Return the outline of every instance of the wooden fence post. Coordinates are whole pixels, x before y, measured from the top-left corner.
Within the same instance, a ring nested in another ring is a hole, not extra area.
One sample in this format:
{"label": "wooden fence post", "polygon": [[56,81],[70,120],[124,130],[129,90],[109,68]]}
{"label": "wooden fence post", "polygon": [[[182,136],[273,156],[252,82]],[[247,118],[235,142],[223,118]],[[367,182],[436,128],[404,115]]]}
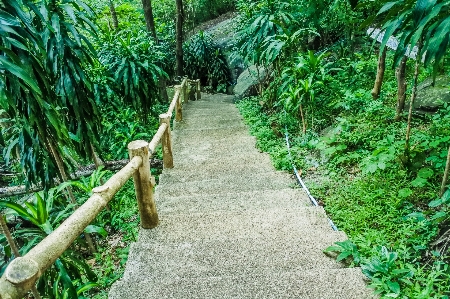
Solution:
{"label": "wooden fence post", "polygon": [[200,79],[195,80],[197,81],[197,100],[200,100],[201,98],[201,86]]}
{"label": "wooden fence post", "polygon": [[186,79],[182,82],[185,84],[182,84],[182,90],[184,103],[187,103],[189,101],[188,88],[189,82],[188,84],[188,79]]}
{"label": "wooden fence post", "polygon": [[175,118],[177,122],[182,121],[183,118],[182,113],[182,105],[181,92],[181,88],[180,86],[176,86],[176,93],[179,89],[180,92],[178,98],[176,102],[176,116]]}
{"label": "wooden fence post", "polygon": [[142,159],[142,164],[139,168],[133,175],[136,196],[140,213],[141,225],[142,228],[149,229],[156,227],[159,221],[153,194],[153,188],[155,185],[155,179],[151,175],[149,157],[149,145],[146,141],[140,140],[129,143],[128,148],[130,160],[136,156],[140,156]]}
{"label": "wooden fence post", "polygon": [[170,115],[166,114],[162,114],[159,116],[160,120],[160,124],[166,123],[167,124],[167,128],[162,137],[163,160],[163,164],[164,168],[173,168],[174,166],[173,160],[172,145],[171,135],[170,120]]}

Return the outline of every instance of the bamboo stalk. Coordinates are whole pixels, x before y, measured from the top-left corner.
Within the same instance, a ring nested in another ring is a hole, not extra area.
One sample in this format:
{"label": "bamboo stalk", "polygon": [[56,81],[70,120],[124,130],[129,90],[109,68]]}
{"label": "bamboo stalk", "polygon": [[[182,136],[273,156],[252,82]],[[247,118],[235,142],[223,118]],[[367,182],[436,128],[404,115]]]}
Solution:
{"label": "bamboo stalk", "polygon": [[166,123],[162,123],[164,124],[161,124],[157,132],[149,144],[149,150],[151,155],[154,153],[157,146],[161,141],[162,137],[166,130],[168,126]]}

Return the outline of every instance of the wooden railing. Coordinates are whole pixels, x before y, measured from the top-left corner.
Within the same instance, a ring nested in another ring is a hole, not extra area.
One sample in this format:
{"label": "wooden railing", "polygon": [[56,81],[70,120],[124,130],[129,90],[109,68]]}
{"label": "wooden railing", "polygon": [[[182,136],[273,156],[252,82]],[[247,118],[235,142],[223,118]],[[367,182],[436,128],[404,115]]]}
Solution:
{"label": "wooden railing", "polygon": [[196,97],[200,100],[200,80],[192,80],[184,79],[181,85],[175,86],[175,94],[167,113],[160,115],[160,127],[150,142],[139,140],[131,142],[128,146],[130,160],[128,164],[110,178],[104,185],[92,189],[92,196],[69,217],[54,231],[22,257],[17,257],[9,264],[0,280],[0,299],[22,299],[35,284],[38,279],[64,252],[96,217],[101,211],[130,178],[133,177],[137,201],[140,213],[141,227],[149,229],[158,226],[158,216],[153,195],[155,180],[150,171],[150,159],[159,143],[162,143],[164,168],[173,168],[172,146],[170,121],[174,110],[176,121],[182,121],[182,104],[188,102],[188,84],[196,84]]}

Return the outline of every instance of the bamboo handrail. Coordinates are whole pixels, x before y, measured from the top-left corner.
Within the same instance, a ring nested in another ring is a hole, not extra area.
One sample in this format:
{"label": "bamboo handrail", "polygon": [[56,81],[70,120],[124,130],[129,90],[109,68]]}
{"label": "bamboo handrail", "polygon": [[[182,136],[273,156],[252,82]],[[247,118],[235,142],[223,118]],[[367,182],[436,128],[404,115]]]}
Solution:
{"label": "bamboo handrail", "polygon": [[113,197],[117,192],[131,177],[142,163],[142,158],[138,156],[132,159],[127,165],[114,175],[102,186],[93,189],[93,195],[56,229],[33,248],[24,256],[13,260],[7,268],[4,274],[0,280],[0,298],[22,298],[35,283],[41,274],[54,263],[94,219]]}
{"label": "bamboo handrail", "polygon": [[16,258],[9,264],[0,280],[0,299],[21,299],[33,287],[43,272],[51,266],[78,237],[130,178],[133,177],[138,205],[141,218],[141,227],[146,228],[154,228],[158,223],[158,217],[153,196],[153,188],[156,180],[151,175],[149,160],[160,142],[163,146],[163,162],[164,168],[173,168],[173,160],[170,121],[174,109],[176,108],[176,121],[182,121],[182,104],[187,102],[187,84],[196,82],[197,99],[200,99],[200,80],[189,80],[185,78],[180,85],[176,87],[176,92],[167,112],[160,115],[160,125],[150,143],[140,140],[131,142],[128,146],[130,161],[104,184],[92,190],[93,195],[57,228],[28,252],[25,256]]}
{"label": "bamboo handrail", "polygon": [[173,115],[172,114],[174,109],[176,105],[181,92],[181,87],[177,85],[178,86],[175,86],[176,89],[174,97],[169,107],[167,114]]}
{"label": "bamboo handrail", "polygon": [[162,136],[166,130],[168,126],[168,125],[164,123],[165,124],[161,124],[157,132],[154,136],[149,145],[149,150],[152,155],[154,153],[157,146],[161,141]]}

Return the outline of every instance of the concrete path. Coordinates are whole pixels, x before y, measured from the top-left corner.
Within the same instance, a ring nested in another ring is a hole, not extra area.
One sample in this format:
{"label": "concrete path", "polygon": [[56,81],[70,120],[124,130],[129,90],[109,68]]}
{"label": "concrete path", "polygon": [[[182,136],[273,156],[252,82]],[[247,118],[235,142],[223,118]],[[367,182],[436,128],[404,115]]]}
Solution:
{"label": "concrete path", "polygon": [[180,298],[203,298],[207,299],[244,298],[360,299],[372,298],[371,291],[367,289],[359,268],[347,269],[321,252],[336,241],[346,240],[344,232],[334,232],[330,227],[322,208],[311,206],[305,193],[296,187],[296,183],[289,174],[275,171],[268,156],[255,148],[255,139],[250,136],[237,109],[232,102],[232,96],[204,94],[201,101],[189,102],[184,108],[184,120],[175,126],[173,134],[175,168],[164,170],[156,190],[156,202],[160,218],[160,226],[151,230],[140,230],[138,243],[132,243],[124,277],[113,285],[109,295],[109,299]]}

